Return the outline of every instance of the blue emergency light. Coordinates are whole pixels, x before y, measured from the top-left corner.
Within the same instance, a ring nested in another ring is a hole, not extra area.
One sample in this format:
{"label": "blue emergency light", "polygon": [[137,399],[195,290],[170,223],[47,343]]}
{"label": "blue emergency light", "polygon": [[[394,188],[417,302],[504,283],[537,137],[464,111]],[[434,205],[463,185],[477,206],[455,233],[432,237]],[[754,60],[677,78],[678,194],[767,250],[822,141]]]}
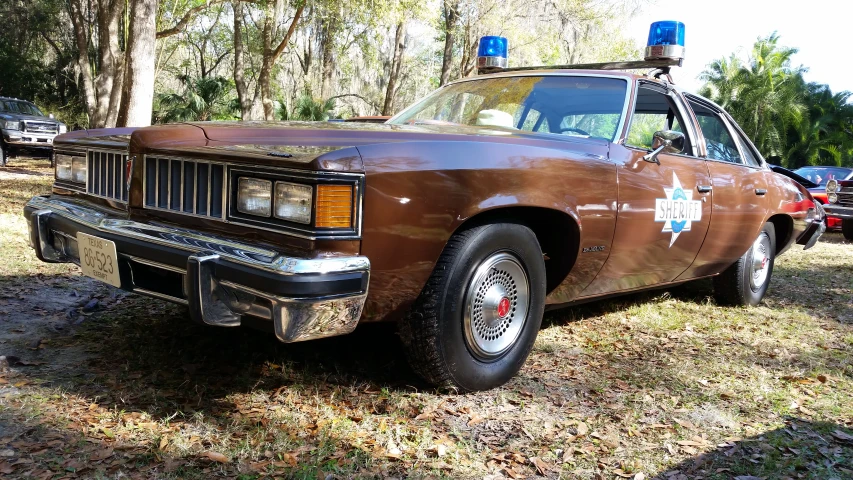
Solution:
{"label": "blue emergency light", "polygon": [[645,60],[657,60],[661,59],[680,60],[684,58],[685,48],[685,27],[682,22],[674,21],[658,21],[651,24],[645,55]]}
{"label": "blue emergency light", "polygon": [[501,69],[508,67],[508,43],[507,38],[498,36],[485,36],[480,38],[478,50],[478,69]]}

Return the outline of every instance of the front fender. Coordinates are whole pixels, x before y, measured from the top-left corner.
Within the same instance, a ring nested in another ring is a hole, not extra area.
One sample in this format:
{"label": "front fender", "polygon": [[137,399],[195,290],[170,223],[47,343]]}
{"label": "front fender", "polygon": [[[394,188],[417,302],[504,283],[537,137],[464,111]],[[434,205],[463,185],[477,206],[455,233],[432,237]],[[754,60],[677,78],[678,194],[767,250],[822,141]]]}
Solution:
{"label": "front fender", "polygon": [[544,147],[480,141],[464,142],[413,142],[359,146],[366,172],[363,223],[362,253],[371,260],[371,285],[365,313],[365,321],[393,318],[405,311],[421,292],[448,240],[454,232],[479,216],[515,207],[532,207],[556,211],[571,218],[577,225],[581,235],[580,241],[566,238],[566,245],[579,250],[587,246],[603,247],[581,256],[565,281],[550,293],[549,303],[562,303],[569,300],[592,280],[607,257],[615,223],[616,201],[616,168],[607,158],[608,144],[601,142],[583,142],[548,141]]}

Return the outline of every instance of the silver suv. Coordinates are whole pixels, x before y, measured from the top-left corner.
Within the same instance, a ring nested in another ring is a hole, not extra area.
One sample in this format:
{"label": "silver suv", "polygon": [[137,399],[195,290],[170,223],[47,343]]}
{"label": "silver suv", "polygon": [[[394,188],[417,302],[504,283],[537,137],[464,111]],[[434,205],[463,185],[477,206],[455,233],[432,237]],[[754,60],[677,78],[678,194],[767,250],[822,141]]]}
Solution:
{"label": "silver suv", "polygon": [[46,156],[52,158],[54,137],[67,131],[67,126],[50,116],[45,115],[36,105],[31,102],[14,98],[0,97],[0,131],[3,135],[0,139],[0,167],[5,166],[9,157],[14,157],[21,152],[27,152],[39,156]]}

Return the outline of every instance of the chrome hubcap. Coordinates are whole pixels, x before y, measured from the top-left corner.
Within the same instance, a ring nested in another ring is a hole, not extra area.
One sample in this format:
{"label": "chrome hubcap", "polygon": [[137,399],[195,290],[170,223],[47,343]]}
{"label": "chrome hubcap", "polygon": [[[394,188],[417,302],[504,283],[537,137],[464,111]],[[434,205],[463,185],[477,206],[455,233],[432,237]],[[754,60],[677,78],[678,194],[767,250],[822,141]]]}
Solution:
{"label": "chrome hubcap", "polygon": [[499,357],[513,346],[520,334],[526,320],[529,302],[529,286],[526,273],[517,258],[509,253],[503,252],[494,254],[485,260],[475,272],[468,286],[466,296],[466,308],[464,316],[464,330],[466,342],[474,355],[482,360],[493,360]]}
{"label": "chrome hubcap", "polygon": [[770,243],[769,237],[763,232],[755,241],[752,248],[752,265],[751,286],[754,291],[760,289],[767,280],[769,273],[771,260]]}

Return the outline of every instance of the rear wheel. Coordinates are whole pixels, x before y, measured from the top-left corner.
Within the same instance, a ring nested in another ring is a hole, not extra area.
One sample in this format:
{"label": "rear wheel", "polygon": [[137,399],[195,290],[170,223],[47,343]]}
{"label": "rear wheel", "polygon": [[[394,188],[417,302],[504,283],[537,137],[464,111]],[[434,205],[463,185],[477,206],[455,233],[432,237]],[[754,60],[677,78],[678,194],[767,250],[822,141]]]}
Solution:
{"label": "rear wheel", "polygon": [[843,219],[842,222],[842,233],[845,239],[849,241],[853,241],[853,219]]}
{"label": "rear wheel", "polygon": [[714,296],[719,304],[730,305],[753,306],[758,305],[763,298],[769,286],[775,259],[776,245],[774,223],[767,222],[749,250],[735,263],[718,276],[714,277]]}
{"label": "rear wheel", "polygon": [[544,310],[545,284],[545,269],[542,253],[535,235],[529,228],[516,224],[490,224],[463,231],[451,237],[423,291],[410,312],[400,325],[400,334],[413,369],[433,385],[464,391],[486,390],[504,384],[518,372],[529,354],[539,330]]}

